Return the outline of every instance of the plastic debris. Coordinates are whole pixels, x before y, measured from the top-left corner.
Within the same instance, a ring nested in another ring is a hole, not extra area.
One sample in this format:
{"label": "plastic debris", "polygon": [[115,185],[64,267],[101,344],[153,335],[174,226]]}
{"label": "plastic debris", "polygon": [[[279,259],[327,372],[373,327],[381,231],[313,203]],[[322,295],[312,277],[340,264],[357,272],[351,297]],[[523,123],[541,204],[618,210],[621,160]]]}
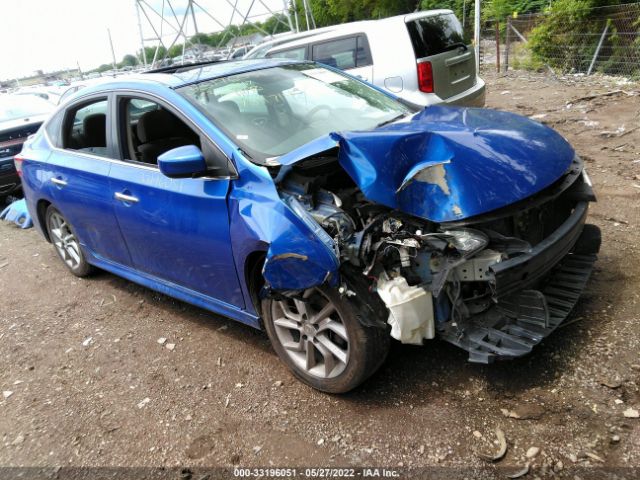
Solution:
{"label": "plastic debris", "polygon": [[531,459],[535,458],[539,453],[541,448],[533,446],[528,449],[526,453],[526,458]]}
{"label": "plastic debris", "polygon": [[13,202],[0,213],[0,219],[10,222],[14,222],[18,226],[23,229],[25,229],[33,227],[33,222],[27,208],[25,199],[21,199]]}
{"label": "plastic debris", "polygon": [[530,466],[527,462],[524,467],[520,470],[512,474],[507,475],[508,478],[512,479],[516,479],[522,477],[527,474],[529,473]]}
{"label": "plastic debris", "polygon": [[599,462],[604,463],[605,461],[603,458],[595,454],[590,452],[586,452],[585,455],[591,459]]}
{"label": "plastic debris", "polygon": [[624,417],[627,418],[640,418],[640,411],[636,410],[638,409],[629,408],[623,412]]}
{"label": "plastic debris", "polygon": [[505,435],[503,431],[498,427],[495,432],[499,445],[499,450],[495,455],[491,455],[483,453],[478,452],[477,455],[485,461],[494,462],[501,460],[505,455],[507,451],[507,443]]}

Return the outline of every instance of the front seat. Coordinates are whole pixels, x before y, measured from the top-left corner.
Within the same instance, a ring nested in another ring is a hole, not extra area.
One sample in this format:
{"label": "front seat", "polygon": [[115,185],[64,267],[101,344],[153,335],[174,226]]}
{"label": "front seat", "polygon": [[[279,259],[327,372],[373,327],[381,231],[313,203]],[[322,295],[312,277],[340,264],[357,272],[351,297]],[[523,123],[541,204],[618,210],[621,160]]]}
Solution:
{"label": "front seat", "polygon": [[194,144],[193,136],[190,130],[176,117],[171,113],[165,110],[155,110],[146,113],[140,117],[137,126],[137,135],[140,142],[138,149],[141,155],[141,161],[147,163],[156,164],[158,156],[167,151],[177,147]]}
{"label": "front seat", "polygon": [[83,137],[82,142],[84,148],[97,147],[106,147],[106,115],[104,114],[98,113],[89,115],[83,119]]}

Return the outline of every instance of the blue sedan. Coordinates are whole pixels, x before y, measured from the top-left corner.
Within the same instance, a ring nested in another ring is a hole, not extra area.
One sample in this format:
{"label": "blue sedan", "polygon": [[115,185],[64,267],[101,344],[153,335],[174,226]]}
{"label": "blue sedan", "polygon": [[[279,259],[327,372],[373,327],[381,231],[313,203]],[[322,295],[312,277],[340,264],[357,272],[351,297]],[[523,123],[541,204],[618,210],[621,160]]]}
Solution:
{"label": "blue sedan", "polygon": [[469,360],[484,363],[526,355],[568,316],[586,283],[601,242],[598,228],[585,224],[589,202],[595,200],[588,176],[571,146],[556,132],[534,121],[507,112],[455,107],[419,108],[340,71],[308,62],[257,60],[176,67],[89,87],[69,98],[27,143],[15,161],[34,223],[73,275],[87,276],[97,267],[192,304],[266,331],[277,354],[299,380],[325,392],[346,392],[369,378],[385,360],[391,338],[413,345],[438,337],[469,351]]}

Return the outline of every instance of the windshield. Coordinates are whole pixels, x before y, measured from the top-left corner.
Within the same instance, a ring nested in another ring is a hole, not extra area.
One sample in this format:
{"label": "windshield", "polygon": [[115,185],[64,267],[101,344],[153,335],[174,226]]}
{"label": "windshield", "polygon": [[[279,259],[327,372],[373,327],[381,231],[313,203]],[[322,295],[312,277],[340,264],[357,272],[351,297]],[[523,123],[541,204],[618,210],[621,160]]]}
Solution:
{"label": "windshield", "polygon": [[54,107],[50,103],[43,99],[34,95],[0,95],[0,121],[8,121],[13,120],[50,113]]}
{"label": "windshield", "polygon": [[356,130],[367,130],[407,114],[411,111],[399,102],[361,82],[314,64],[297,64],[259,70],[206,81],[180,88],[179,92],[199,108],[243,150],[258,163],[270,161],[315,139],[335,131]]}

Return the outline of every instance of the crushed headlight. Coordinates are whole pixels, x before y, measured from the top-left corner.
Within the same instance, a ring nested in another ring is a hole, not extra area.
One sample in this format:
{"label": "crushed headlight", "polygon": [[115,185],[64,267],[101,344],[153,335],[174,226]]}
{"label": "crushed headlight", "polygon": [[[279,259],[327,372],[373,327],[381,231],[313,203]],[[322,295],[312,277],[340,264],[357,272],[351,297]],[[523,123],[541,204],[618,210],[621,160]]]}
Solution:
{"label": "crushed headlight", "polygon": [[454,248],[464,257],[469,257],[487,246],[489,242],[489,238],[482,232],[477,230],[464,228],[465,229],[448,230],[443,232],[442,234],[453,248]]}
{"label": "crushed headlight", "polygon": [[289,207],[313,232],[336,256],[339,256],[339,251],[337,245],[331,237],[317,222],[313,217],[294,196],[288,196],[285,201]]}

